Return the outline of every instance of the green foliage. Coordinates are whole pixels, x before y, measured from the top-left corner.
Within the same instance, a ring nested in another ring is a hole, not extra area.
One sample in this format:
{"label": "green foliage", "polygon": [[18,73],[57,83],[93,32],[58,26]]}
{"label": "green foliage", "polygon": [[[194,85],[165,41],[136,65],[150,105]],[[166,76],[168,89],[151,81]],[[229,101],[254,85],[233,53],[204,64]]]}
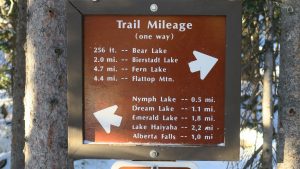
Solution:
{"label": "green foliage", "polygon": [[[243,113],[248,114],[256,113],[261,113],[261,108],[262,88],[263,84],[262,82],[262,78],[264,70],[264,58],[268,48],[273,52],[274,60],[278,60],[279,54],[279,43],[280,29],[279,25],[280,21],[280,7],[278,2],[265,0],[243,0],[242,3],[243,7],[242,28],[242,81],[244,82],[242,86],[242,105]],[[243,127],[246,127],[249,121],[257,120],[257,116],[253,115],[248,117],[253,119],[245,119],[242,122]],[[274,89],[278,83],[277,79],[278,75],[274,71]],[[271,2],[272,4],[273,11],[270,15],[267,2]],[[277,94],[275,89],[274,95],[274,99],[276,100]],[[271,35],[272,38],[270,40],[267,38]],[[278,66],[279,63],[276,63],[275,66]],[[278,46],[274,47],[275,43]],[[274,70],[276,70],[274,66]]]}
{"label": "green foliage", "polygon": [[[275,102],[278,98],[277,90],[278,82],[278,75],[275,68],[279,66],[278,60],[279,56],[280,18],[280,2],[273,0],[242,0],[243,11],[242,20],[242,85],[241,108],[241,128],[251,128],[261,132],[262,130],[262,98],[264,66],[264,62],[266,54],[271,51],[273,55],[273,60],[275,60],[273,78],[273,99]],[[254,153],[249,157],[249,161],[244,166],[244,168],[255,168],[261,165],[260,162],[253,164],[253,159],[260,153]],[[277,109],[277,103],[274,107],[274,113]]]}
{"label": "green foliage", "polygon": [[8,76],[6,76],[6,73],[2,73],[2,70],[0,70],[0,89],[7,89],[7,87],[11,85],[11,78]]}
{"label": "green foliage", "polygon": [[13,22],[15,17],[15,4],[13,0],[0,0],[0,48],[1,52],[0,61],[0,89],[4,89],[8,91],[12,90],[11,89],[11,77],[12,61],[14,54],[14,50],[13,50],[15,46],[14,43],[15,34]]}

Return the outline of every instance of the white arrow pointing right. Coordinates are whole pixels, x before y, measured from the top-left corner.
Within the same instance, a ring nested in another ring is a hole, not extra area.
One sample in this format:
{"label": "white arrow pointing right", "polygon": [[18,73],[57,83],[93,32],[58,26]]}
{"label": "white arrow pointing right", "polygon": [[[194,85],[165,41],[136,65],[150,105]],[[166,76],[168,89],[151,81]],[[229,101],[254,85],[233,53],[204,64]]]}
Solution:
{"label": "white arrow pointing right", "polygon": [[93,113],[96,118],[101,125],[104,129],[107,134],[109,134],[111,131],[111,125],[118,127],[120,126],[122,119],[122,117],[114,114],[118,108],[118,106],[116,105],[109,107],[98,111],[94,113]]}
{"label": "white arrow pointing right", "polygon": [[193,73],[199,71],[200,71],[200,79],[202,80],[206,79],[205,78],[214,66],[217,63],[218,59],[200,52],[196,51],[193,51],[193,53],[196,58],[196,60],[189,63],[189,67],[191,72]]}

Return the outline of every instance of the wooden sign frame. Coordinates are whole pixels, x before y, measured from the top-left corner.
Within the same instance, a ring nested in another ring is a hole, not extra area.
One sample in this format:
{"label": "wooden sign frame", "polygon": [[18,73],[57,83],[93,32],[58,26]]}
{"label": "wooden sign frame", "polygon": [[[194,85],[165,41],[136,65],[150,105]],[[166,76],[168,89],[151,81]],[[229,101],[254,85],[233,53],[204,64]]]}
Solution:
{"label": "wooden sign frame", "polygon": [[[73,159],[86,158],[117,159],[140,160],[239,160],[239,146],[240,102],[240,76],[241,20],[241,2],[238,0],[154,0],[147,1],[139,0],[101,0],[97,1],[89,0],[67,0],[68,44],[68,108],[69,112],[68,127],[68,138],[69,154]],[[225,93],[225,146],[157,146],[153,145],[147,146],[137,146],[102,144],[83,144],[83,109],[84,93],[83,86],[83,17],[87,15],[120,15],[137,16],[141,15],[146,16],[224,16],[226,17],[226,34]],[[158,12],[153,12],[149,9],[151,4],[158,4]]]}

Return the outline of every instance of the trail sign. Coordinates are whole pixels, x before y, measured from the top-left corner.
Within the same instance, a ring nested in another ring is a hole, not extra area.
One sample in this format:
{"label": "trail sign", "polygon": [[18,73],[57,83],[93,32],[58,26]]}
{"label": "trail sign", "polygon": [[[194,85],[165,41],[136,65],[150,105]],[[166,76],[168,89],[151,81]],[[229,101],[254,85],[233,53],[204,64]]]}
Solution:
{"label": "trail sign", "polygon": [[69,154],[76,158],[84,157],[93,158],[116,158],[138,160],[231,160],[238,158],[239,146],[239,117],[240,71],[239,61],[240,53],[240,2],[227,0],[197,1],[170,1],[144,2],[136,0],[123,1],[117,0],[95,2],[79,0],[69,0],[68,6],[68,105],[70,114],[69,123]]}
{"label": "trail sign", "polygon": [[177,162],[159,162],[141,161],[116,161],[111,168],[112,169],[199,169],[196,164],[195,164],[192,162],[181,162],[183,161]]}
{"label": "trail sign", "polygon": [[[84,52],[83,60],[84,64],[83,74],[84,78],[84,142],[91,144],[99,144],[154,145],[215,145],[220,146],[225,145],[224,133],[225,87],[226,33],[225,29],[226,18],[222,16],[163,16],[135,16],[85,16],[83,26],[85,36],[83,44]],[[189,25],[189,29],[180,31],[174,26],[172,30],[166,29],[168,25]],[[215,57],[204,54],[209,53]],[[152,24],[157,27],[151,28]]]}

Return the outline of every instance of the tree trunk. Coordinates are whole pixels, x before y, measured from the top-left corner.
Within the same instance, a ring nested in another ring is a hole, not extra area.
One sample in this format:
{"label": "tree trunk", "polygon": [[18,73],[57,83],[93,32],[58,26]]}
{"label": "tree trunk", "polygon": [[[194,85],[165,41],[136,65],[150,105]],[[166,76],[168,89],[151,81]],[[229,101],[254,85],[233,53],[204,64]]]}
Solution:
{"label": "tree trunk", "polygon": [[263,83],[263,98],[262,105],[263,111],[262,115],[263,121],[263,145],[262,164],[262,168],[265,169],[272,169],[272,150],[273,130],[273,126],[272,119],[273,111],[272,90],[272,86],[273,60],[273,56],[272,49],[268,49],[268,50],[265,57],[265,69]]}
{"label": "tree trunk", "polygon": [[15,50],[16,54],[13,60],[13,67],[14,65],[13,72],[13,108],[12,129],[12,133],[11,154],[12,158],[11,159],[11,168],[24,169],[24,156],[23,152],[24,146],[24,104],[23,104],[25,85],[25,52],[24,47],[26,40],[26,28],[27,20],[26,22],[27,10],[27,0],[16,0],[17,6],[17,15],[16,37]]}
{"label": "tree trunk", "polygon": [[262,163],[262,169],[272,169],[272,151],[273,129],[273,125],[272,121],[273,113],[273,101],[272,96],[273,96],[272,92],[273,76],[273,29],[272,25],[273,11],[273,5],[271,1],[269,0],[266,5],[268,10],[267,12],[268,14],[266,18],[266,33],[267,31],[266,38],[266,45],[267,49],[265,55],[264,66],[263,89],[262,111],[263,127],[263,142]]}
{"label": "tree trunk", "polygon": [[[300,66],[300,0],[282,0],[282,20],[281,18],[282,25],[281,45],[280,76],[280,86],[279,90],[281,107],[279,115],[279,152],[278,157],[284,157],[278,161],[284,161],[278,165],[278,169],[299,169],[300,163],[300,133],[299,129],[300,123]],[[285,148],[282,155],[280,149],[281,151],[283,146]]]}
{"label": "tree trunk", "polygon": [[27,43],[26,58],[26,76],[25,99],[25,169],[65,169],[68,167],[67,162],[67,122],[66,69],[66,27],[65,0],[29,0],[28,5]]}
{"label": "tree trunk", "polygon": [[273,130],[273,126],[272,119],[273,111],[272,90],[272,86],[273,60],[273,56],[272,49],[268,49],[268,50],[265,57],[265,69],[263,83],[263,98],[262,105],[263,111],[262,115],[263,121],[263,145],[262,164],[262,168],[265,169],[272,169],[272,150]]}

